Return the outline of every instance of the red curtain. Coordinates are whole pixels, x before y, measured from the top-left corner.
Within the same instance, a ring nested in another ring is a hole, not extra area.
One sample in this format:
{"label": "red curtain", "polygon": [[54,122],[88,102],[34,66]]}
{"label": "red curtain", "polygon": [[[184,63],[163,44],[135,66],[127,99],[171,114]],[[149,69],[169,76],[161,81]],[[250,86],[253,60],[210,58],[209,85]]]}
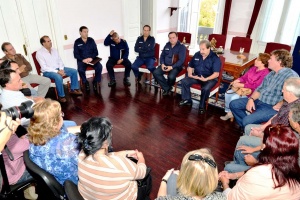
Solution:
{"label": "red curtain", "polygon": [[250,22],[246,36],[246,37],[250,38],[255,24],[260,10],[262,2],[264,1],[262,0],[256,0],[255,3],[253,10],[252,16]]}
{"label": "red curtain", "polygon": [[227,35],[228,26],[230,14],[232,0],[226,0],[225,4],[224,15],[223,20],[222,35]]}

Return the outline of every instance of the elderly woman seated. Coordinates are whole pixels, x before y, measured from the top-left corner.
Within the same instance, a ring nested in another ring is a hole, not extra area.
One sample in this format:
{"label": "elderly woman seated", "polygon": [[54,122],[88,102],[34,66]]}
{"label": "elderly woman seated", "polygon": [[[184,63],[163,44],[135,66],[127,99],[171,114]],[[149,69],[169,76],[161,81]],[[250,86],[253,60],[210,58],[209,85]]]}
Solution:
{"label": "elderly woman seated", "polygon": [[[111,144],[112,138],[112,126],[108,118],[97,118],[95,117],[82,124],[80,133],[79,134],[79,143],[81,144],[82,150],[79,155],[78,162],[78,177],[79,175],[78,189],[81,194],[86,200],[91,199],[103,199],[101,200],[110,199],[148,199],[145,196],[141,197],[136,180],[145,178],[146,170],[145,160],[142,153],[136,150],[132,150],[109,153],[108,150]],[[127,156],[133,157],[137,160],[137,164],[128,159]]]}
{"label": "elderly woman seated", "polygon": [[33,106],[34,111],[34,115],[31,119],[28,129],[29,141],[31,142],[29,150],[29,156],[32,161],[55,177],[59,183],[63,184],[65,180],[69,179],[77,184],[78,180],[77,169],[78,156],[79,152],[77,140],[77,136],[69,132],[63,122],[63,115],[60,104],[56,101],[46,99],[46,100],[39,102]]}
{"label": "elderly woman seated", "polygon": [[[179,172],[172,169],[167,172],[163,178],[159,189],[158,194],[157,200],[196,200],[200,199],[209,200],[209,199],[220,200],[226,199],[222,193],[218,192],[214,192],[218,185],[218,173],[217,166],[215,162],[213,157],[208,149],[198,149],[200,150],[189,151],[184,157],[182,161],[181,168]],[[177,187],[177,192],[173,192]],[[178,172],[178,180],[176,181]],[[168,189],[166,188],[168,183]]]}

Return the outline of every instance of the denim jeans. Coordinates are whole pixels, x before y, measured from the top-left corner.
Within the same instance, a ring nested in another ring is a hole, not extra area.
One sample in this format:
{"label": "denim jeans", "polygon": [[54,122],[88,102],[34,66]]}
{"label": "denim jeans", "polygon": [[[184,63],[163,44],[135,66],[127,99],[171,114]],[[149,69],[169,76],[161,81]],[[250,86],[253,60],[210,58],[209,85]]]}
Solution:
{"label": "denim jeans", "polygon": [[161,65],[155,69],[153,73],[153,75],[157,81],[164,91],[169,91],[171,90],[173,85],[174,85],[176,80],[176,76],[181,72],[183,68],[182,67],[178,67],[174,68],[170,71],[169,70],[167,77],[167,81],[164,76],[164,75],[166,72],[162,70]]}
{"label": "denim jeans", "polygon": [[134,62],[131,67],[136,78],[138,78],[139,74],[139,67],[144,64],[145,64],[148,70],[152,73],[153,73],[153,71],[157,68],[154,66],[155,60],[154,58],[143,58],[137,57],[135,61]]}
{"label": "denim jeans", "polygon": [[[63,77],[57,73],[53,72],[43,72],[43,76],[47,77],[51,79],[54,79],[56,86],[56,87],[58,94],[59,97],[63,97],[65,96],[63,84]],[[65,74],[70,77],[71,81],[71,90],[78,89],[79,89],[78,78],[77,74],[77,70],[72,68],[69,68],[65,67],[64,70]]]}
{"label": "denim jeans", "polygon": [[[86,70],[88,66],[87,64],[80,61],[77,61],[78,71],[79,74],[83,84],[85,84],[87,81],[86,74]],[[94,68],[95,72],[95,76],[93,82],[99,82],[97,83],[101,82],[101,80],[102,68],[103,68],[101,63],[99,62],[94,65],[93,66],[89,65],[90,67]]]}
{"label": "denim jeans", "polygon": [[32,177],[26,169],[25,170],[23,174],[17,182],[18,183],[20,183],[28,180],[32,178]]}
{"label": "denim jeans", "polygon": [[225,110],[226,114],[228,112],[230,112],[230,110],[229,106],[230,102],[236,99],[242,98],[246,98],[248,96],[241,96],[241,97],[232,90],[228,90],[225,94]]}
{"label": "denim jeans", "polygon": [[247,125],[246,126],[244,130],[244,135],[246,136],[250,136],[251,129],[255,127],[259,127],[263,125],[257,124],[249,124]]}
{"label": "denim jeans", "polygon": [[[224,170],[229,172],[232,173],[244,171],[248,170],[251,167],[247,165],[244,159],[244,158],[246,154],[244,154],[239,150],[236,149],[234,153],[234,161],[233,161],[225,166]],[[243,145],[251,147],[256,147],[262,144],[262,139],[254,136],[241,136],[236,146],[236,148],[239,146]],[[250,154],[257,159],[258,155],[259,155],[260,151]]]}
{"label": "denim jeans", "polygon": [[195,79],[193,78],[187,77],[182,80],[181,79],[182,89],[181,93],[183,101],[184,100],[188,100],[191,101],[191,94],[190,89],[191,85],[196,84],[200,84],[201,86],[201,96],[199,106],[201,108],[205,108],[205,102],[209,97],[210,92],[211,88],[213,88],[217,82],[217,79],[211,80],[204,82]]}
{"label": "denim jeans", "polygon": [[277,113],[277,111],[273,109],[273,106],[269,104],[264,103],[258,99],[254,101],[255,107],[255,111],[254,111],[249,115],[246,114],[246,107],[248,100],[247,98],[242,98],[231,101],[229,105],[231,111],[236,121],[241,128],[244,128],[246,125],[251,124],[259,124],[265,122],[266,122]]}

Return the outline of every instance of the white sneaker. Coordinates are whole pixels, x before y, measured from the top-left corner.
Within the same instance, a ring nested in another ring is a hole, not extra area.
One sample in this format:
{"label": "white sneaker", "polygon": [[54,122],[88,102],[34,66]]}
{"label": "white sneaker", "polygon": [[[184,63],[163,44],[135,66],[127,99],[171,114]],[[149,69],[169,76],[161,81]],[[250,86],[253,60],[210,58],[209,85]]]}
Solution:
{"label": "white sneaker", "polygon": [[225,116],[222,116],[219,118],[225,121],[231,118],[233,118],[233,116],[232,112],[228,112]]}

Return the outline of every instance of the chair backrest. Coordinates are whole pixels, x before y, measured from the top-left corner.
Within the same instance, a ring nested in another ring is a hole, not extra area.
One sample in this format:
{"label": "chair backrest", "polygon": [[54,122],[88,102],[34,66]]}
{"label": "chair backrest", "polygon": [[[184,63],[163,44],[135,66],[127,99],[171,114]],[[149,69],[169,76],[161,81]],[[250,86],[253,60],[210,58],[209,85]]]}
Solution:
{"label": "chair backrest", "polygon": [[178,40],[181,42],[183,42],[184,37],[186,42],[187,43],[191,43],[191,33],[185,32],[177,32],[178,36]]}
{"label": "chair backrest", "polygon": [[84,200],[84,199],[81,195],[78,190],[77,185],[75,185],[72,181],[68,180],[67,179],[64,183],[64,187],[66,195],[68,199],[69,200]]}
{"label": "chair backrest", "polygon": [[56,180],[54,176],[49,173],[30,160],[29,156],[29,152],[28,150],[23,153],[23,155],[24,161],[27,169],[33,178],[37,181],[37,184],[38,188],[42,191],[41,195],[39,192],[39,197],[42,196],[41,200],[42,199],[58,199],[62,200],[65,199],[65,193],[63,188],[61,184]]}
{"label": "chair backrest", "polygon": [[224,47],[222,48],[225,49],[226,39],[226,35],[218,34],[210,34],[208,38],[209,42],[210,40],[211,42],[212,38],[215,38],[217,42],[216,44],[216,48],[219,48],[220,46]]}
{"label": "chair backrest", "polygon": [[40,74],[41,76],[41,67],[36,58],[36,51],[32,53],[32,57],[35,65],[36,66],[36,70],[39,76]]}
{"label": "chair backrest", "polygon": [[232,42],[231,45],[230,50],[235,51],[239,51],[241,47],[244,48],[244,52],[249,53],[251,48],[252,43],[252,39],[249,38],[236,36],[232,38]]}
{"label": "chair backrest", "polygon": [[188,66],[188,64],[191,59],[190,55],[189,54],[189,49],[186,49],[186,57],[183,65],[184,65],[185,68],[189,67]]}
{"label": "chair backrest", "polygon": [[156,60],[154,65],[157,66],[159,62],[159,57],[160,51],[159,53],[160,49],[160,44],[156,43],[155,44],[155,58]]}
{"label": "chair backrest", "polygon": [[274,50],[280,49],[284,49],[288,51],[292,50],[291,49],[291,46],[285,44],[277,43],[269,42],[268,44],[267,42],[266,48],[264,52],[265,53],[269,53],[269,54]]}

